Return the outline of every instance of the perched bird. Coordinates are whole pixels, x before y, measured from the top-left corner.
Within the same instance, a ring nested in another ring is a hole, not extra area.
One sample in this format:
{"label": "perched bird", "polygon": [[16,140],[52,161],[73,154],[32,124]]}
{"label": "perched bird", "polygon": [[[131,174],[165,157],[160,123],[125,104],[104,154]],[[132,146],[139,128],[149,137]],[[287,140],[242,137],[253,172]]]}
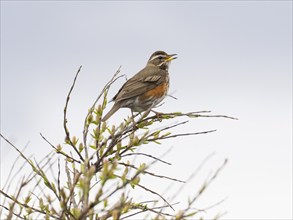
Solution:
{"label": "perched bird", "polygon": [[102,119],[102,121],[108,120],[118,109],[123,108],[130,108],[132,112],[142,112],[150,109],[157,106],[165,97],[167,94],[169,86],[169,75],[168,70],[170,61],[176,59],[176,54],[169,55],[163,51],[155,51],[150,57],[145,67],[135,75],[124,83],[124,84],[118,92],[112,99],[115,102],[112,108]]}

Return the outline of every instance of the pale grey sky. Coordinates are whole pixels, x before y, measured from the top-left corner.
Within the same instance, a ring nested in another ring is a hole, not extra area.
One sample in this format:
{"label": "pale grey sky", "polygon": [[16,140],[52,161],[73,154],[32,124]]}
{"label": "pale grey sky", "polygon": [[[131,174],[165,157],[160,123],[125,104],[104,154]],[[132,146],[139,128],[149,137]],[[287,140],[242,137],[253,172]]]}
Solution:
{"label": "pale grey sky", "polygon": [[[292,219],[292,213],[292,1],[162,1],[156,2],[108,1],[1,1],[1,133],[21,148],[29,141],[27,153],[39,158],[51,149],[40,138],[39,131],[55,144],[63,142],[62,114],[66,96],[79,65],[83,65],[83,69],[72,96],[69,108],[69,125],[75,135],[81,136],[83,119],[89,107],[102,87],[122,64],[122,73],[130,77],[143,67],[153,51],[160,50],[178,54],[178,59],[173,62],[170,68],[171,85],[170,91],[178,100],[167,98],[159,111],[191,111],[210,110],[215,114],[224,114],[237,117],[238,121],[222,119],[200,119],[192,121],[186,126],[174,131],[201,131],[209,129],[217,129],[217,133],[163,142],[162,146],[153,146],[145,151],[159,155],[173,145],[172,151],[164,158],[172,163],[173,167],[155,166],[158,172],[185,179],[212,151],[217,153],[183,194],[181,200],[196,191],[211,169],[216,169],[226,157],[230,160],[228,165],[200,202],[197,208],[202,208],[218,201],[227,196],[228,198],[216,211],[222,210],[227,212],[224,219]],[[1,181],[7,174],[7,168],[17,154],[8,146],[1,141]],[[129,110],[120,110],[111,121],[120,120],[129,114]],[[123,83],[123,79],[113,86],[109,96],[114,95]],[[158,190],[165,188],[161,184],[157,184]]]}

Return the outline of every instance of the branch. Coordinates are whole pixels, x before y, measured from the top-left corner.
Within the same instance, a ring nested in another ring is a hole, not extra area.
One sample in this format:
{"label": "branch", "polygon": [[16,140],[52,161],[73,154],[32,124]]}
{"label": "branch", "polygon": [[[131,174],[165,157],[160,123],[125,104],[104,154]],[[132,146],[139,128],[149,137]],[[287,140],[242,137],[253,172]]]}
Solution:
{"label": "branch", "polygon": [[[0,190],[1,195],[2,194],[9,199],[19,205],[32,210],[36,212],[41,213],[45,215],[47,214],[47,213],[41,210],[30,206],[24,203],[19,202],[18,200],[10,196],[6,193],[4,191]],[[54,215],[48,213],[49,216],[53,218],[58,219],[58,216]]]}
{"label": "branch", "polygon": [[195,195],[191,201],[190,199],[188,206],[181,212],[179,216],[176,216],[176,220],[179,219],[185,219],[187,216],[186,212],[190,210],[194,202],[198,200],[198,199],[209,185],[214,181],[220,172],[224,168],[228,161],[226,158],[222,165],[218,168],[212,176],[212,177],[206,180],[206,181],[202,186],[198,192],[196,196]]}
{"label": "branch", "polygon": [[82,162],[84,159],[80,153],[77,149],[75,145],[73,144],[71,140],[69,131],[67,125],[67,109],[70,98],[70,96],[72,92],[76,82],[76,80],[80,71],[82,67],[83,66],[80,66],[76,74],[72,85],[67,96],[65,105],[64,112],[63,124],[66,137],[66,142],[70,144],[74,150],[78,155]]}
{"label": "branch", "polygon": [[81,161],[77,160],[74,158],[65,153],[65,152],[58,150],[58,148],[56,147],[45,138],[42,134],[41,132],[40,135],[56,152],[57,153],[62,155],[71,161],[77,162],[77,163],[81,164]]}
{"label": "branch", "polygon": [[238,120],[238,118],[228,116],[224,115],[202,115],[205,113],[209,113],[212,111],[199,111],[195,112],[190,112],[186,113],[178,112],[164,113],[160,113],[157,115],[150,116],[144,119],[144,120],[148,120],[155,119],[153,120],[166,119],[178,117],[186,116],[192,118],[203,117],[220,118],[225,118],[234,120]]}
{"label": "branch", "polygon": [[[152,176],[165,179],[167,179],[177,182],[184,183],[186,182],[175,178],[167,177],[169,176],[158,175],[154,173],[148,171],[144,171],[144,173],[145,173]],[[117,164],[123,165],[123,166],[132,168],[136,170],[138,170],[140,169],[131,164],[128,164],[121,162]]]}
{"label": "branch", "polygon": [[164,163],[168,165],[173,165],[171,163],[164,161],[152,155],[144,153],[128,153],[130,154],[125,154],[120,157],[123,157],[137,155],[142,155],[148,157],[149,157],[158,161]]}
{"label": "branch", "polygon": [[[92,116],[92,114],[97,103],[100,99],[103,94],[108,91],[111,85],[117,80],[122,77],[124,76],[122,75],[117,77],[117,76],[120,72],[121,66],[120,66],[114,75],[111,79],[104,87],[101,92],[98,96],[94,102],[92,106],[88,112],[85,118],[84,124],[83,137],[84,146],[88,145],[87,144],[87,139],[88,129],[90,124],[88,123],[88,119],[91,114]],[[100,126],[100,123],[99,124]]]}
{"label": "branch", "polygon": [[[186,183],[189,183],[198,173],[202,168],[207,161],[214,155],[216,154],[214,153],[212,153],[208,155],[201,163],[191,175],[187,178]],[[171,198],[170,201],[173,201],[179,194],[180,196],[181,191],[186,187],[186,184],[185,184],[181,186],[174,194]]]}
{"label": "branch", "polygon": [[149,192],[158,196],[167,204],[168,204],[169,208],[170,207],[174,212],[175,210],[172,206],[163,196],[156,192],[152,190],[151,190],[148,188],[139,184],[136,185],[143,189]]}
{"label": "branch", "polygon": [[[148,208],[147,206],[141,205],[142,204],[145,202],[140,202],[139,205],[135,205],[135,206],[131,208],[134,209],[138,209],[142,210],[128,215],[121,218],[121,220],[124,219],[126,219],[147,211],[149,211],[155,213],[160,216],[164,217],[168,216],[166,217],[172,217],[174,216],[168,213],[165,213],[160,210],[161,211],[156,211],[156,209],[161,209],[169,207],[168,205],[161,206],[157,207]],[[177,204],[176,202],[175,204],[171,204],[173,205]]]}
{"label": "branch", "polygon": [[146,140],[148,141],[155,141],[165,139],[173,138],[181,136],[187,136],[194,135],[205,134],[214,132],[217,130],[210,130],[208,131],[198,132],[186,133],[171,135],[167,136],[163,136],[156,138],[152,138]]}
{"label": "branch", "polygon": [[[5,206],[0,204],[0,208],[1,207],[6,210],[13,213],[13,215],[21,219],[26,219],[24,218],[18,214],[14,212],[11,210],[9,210],[9,208]],[[11,217],[10,219],[7,217],[8,220],[11,220]]]}

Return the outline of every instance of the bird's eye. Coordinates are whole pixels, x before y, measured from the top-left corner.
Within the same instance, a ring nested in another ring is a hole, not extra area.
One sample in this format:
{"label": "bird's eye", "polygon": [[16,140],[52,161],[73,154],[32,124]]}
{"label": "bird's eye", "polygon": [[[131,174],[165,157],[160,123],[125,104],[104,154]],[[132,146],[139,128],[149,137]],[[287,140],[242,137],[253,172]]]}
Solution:
{"label": "bird's eye", "polygon": [[164,58],[161,56],[157,57],[161,60]]}

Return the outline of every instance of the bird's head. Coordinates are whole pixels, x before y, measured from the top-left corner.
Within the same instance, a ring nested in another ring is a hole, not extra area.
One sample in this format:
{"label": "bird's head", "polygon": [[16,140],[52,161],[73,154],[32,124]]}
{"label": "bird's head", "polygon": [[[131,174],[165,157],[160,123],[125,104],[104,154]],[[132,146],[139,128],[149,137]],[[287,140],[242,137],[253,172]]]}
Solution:
{"label": "bird's head", "polygon": [[168,55],[166,52],[162,51],[157,51],[153,53],[149,59],[147,65],[152,65],[160,67],[161,69],[168,70],[168,69],[170,62],[171,61],[177,58],[176,55],[178,54],[174,54]]}

